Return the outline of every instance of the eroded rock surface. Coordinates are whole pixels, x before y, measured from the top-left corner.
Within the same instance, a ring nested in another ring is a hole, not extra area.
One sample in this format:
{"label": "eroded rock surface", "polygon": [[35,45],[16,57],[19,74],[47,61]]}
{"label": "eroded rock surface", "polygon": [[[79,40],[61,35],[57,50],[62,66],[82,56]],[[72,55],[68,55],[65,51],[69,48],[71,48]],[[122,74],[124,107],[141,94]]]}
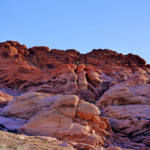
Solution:
{"label": "eroded rock surface", "polygon": [[65,140],[71,143],[75,147],[83,149],[93,149],[99,146],[116,148],[112,146],[112,145],[124,148],[139,149],[145,149],[150,146],[150,129],[149,131],[150,123],[150,96],[149,92],[150,88],[150,65],[147,65],[145,60],[137,55],[129,54],[128,55],[118,54],[117,52],[106,49],[95,49],[91,52],[86,54],[80,54],[77,50],[71,49],[64,51],[42,46],[34,47],[27,49],[26,46],[14,41],[7,41],[0,44],[0,91],[3,93],[0,93],[0,115],[1,128],[6,128],[10,131],[15,132],[15,131],[33,135],[39,134],[44,135],[50,135],[62,140]]}
{"label": "eroded rock surface", "polygon": [[146,145],[145,141],[149,141],[150,133],[150,92],[149,94],[150,89],[150,85],[145,83],[145,78],[141,80],[141,76],[140,79],[136,78],[132,80],[128,80],[123,83],[119,83],[113,86],[106,92],[104,94],[96,104],[102,111],[104,116],[108,117],[112,127],[114,131],[119,132],[121,136],[130,138],[133,143],[142,143],[141,146],[144,146],[144,144],[149,147],[149,146],[148,142]]}
{"label": "eroded rock surface", "polygon": [[[95,148],[98,146],[102,146],[110,135],[106,130],[106,125],[104,121],[99,118],[100,112],[98,108],[93,104],[80,100],[79,100],[78,96],[72,95],[58,95],[52,96],[48,94],[36,93],[30,93],[24,94],[10,101],[8,105],[2,110],[2,117],[0,118],[1,122],[7,129],[12,130],[16,130],[20,133],[24,133],[28,135],[39,135],[50,136],[55,137],[61,140],[69,141],[74,147],[86,149],[87,148]],[[13,125],[10,127],[7,125],[9,124]]]}
{"label": "eroded rock surface", "polygon": [[13,96],[7,94],[0,91],[0,109],[6,106],[8,103],[13,97]]}

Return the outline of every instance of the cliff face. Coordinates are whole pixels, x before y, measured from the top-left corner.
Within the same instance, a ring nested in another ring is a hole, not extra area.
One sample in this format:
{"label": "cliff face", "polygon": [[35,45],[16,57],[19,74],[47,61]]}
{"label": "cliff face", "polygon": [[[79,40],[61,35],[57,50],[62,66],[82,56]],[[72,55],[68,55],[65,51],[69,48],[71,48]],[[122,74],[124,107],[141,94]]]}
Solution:
{"label": "cliff face", "polygon": [[[9,94],[6,100],[4,95],[3,98],[0,102],[2,110],[1,115],[1,122],[3,122],[4,118],[12,117],[21,119],[21,121],[15,120],[20,124],[16,127],[10,127],[12,128],[30,135],[38,134],[53,136],[59,139],[77,143],[73,145],[78,148],[97,148],[101,146],[118,145],[125,148],[145,148],[150,146],[150,93],[150,65],[147,65],[145,60],[136,55],[131,54],[125,55],[106,49],[98,49],[86,54],[81,54],[77,51],[73,49],[65,50],[67,51],[52,49],[51,50],[47,47],[35,47],[27,49],[26,46],[14,41],[8,41],[0,44],[0,85],[1,91]],[[57,118],[53,117],[48,121],[48,113]],[[41,117],[45,125],[38,123]],[[50,132],[45,128],[54,129],[54,130]],[[10,101],[12,96],[14,96],[14,100]],[[110,125],[107,119],[108,118],[110,122]],[[101,118],[99,116],[101,111]],[[100,111],[96,108],[99,107]]]}

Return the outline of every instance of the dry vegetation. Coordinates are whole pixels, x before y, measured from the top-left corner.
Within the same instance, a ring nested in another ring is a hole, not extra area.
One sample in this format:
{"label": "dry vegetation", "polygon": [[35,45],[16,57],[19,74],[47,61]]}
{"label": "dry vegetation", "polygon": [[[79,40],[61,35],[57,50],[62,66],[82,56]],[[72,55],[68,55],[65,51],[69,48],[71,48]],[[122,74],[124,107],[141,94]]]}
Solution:
{"label": "dry vegetation", "polygon": [[47,139],[41,136],[40,137],[38,136],[29,136],[16,134],[4,132],[5,131],[0,131],[0,150],[73,150],[73,148],[68,148],[56,145],[58,144],[58,141],[56,139],[52,138],[51,140],[47,140]]}

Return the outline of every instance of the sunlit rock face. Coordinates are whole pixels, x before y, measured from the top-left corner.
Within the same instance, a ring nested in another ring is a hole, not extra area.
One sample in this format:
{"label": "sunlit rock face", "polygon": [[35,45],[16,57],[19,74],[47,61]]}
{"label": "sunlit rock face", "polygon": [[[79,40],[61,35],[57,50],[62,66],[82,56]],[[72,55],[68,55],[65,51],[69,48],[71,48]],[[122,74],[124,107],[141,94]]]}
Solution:
{"label": "sunlit rock face", "polygon": [[145,77],[144,79],[140,77],[141,78],[136,78],[132,80],[128,80],[123,83],[119,83],[113,86],[106,92],[105,93],[96,104],[102,111],[105,117],[108,117],[112,127],[115,132],[123,134],[121,136],[125,136],[131,139],[132,142],[137,143],[142,143],[143,145],[150,146],[149,144],[144,141],[149,141],[150,135],[149,131],[150,123],[150,92],[149,94],[150,89],[150,85],[145,83]]}
{"label": "sunlit rock face", "polygon": [[115,149],[121,148],[142,149],[150,147],[150,132],[149,128],[150,124],[150,66],[146,64],[146,61],[137,55],[130,54],[126,55],[118,54],[117,52],[106,49],[95,49],[91,52],[86,54],[80,54],[77,50],[71,49],[64,51],[42,46],[29,48],[28,50],[26,46],[14,41],[7,41],[0,44],[0,92],[0,122],[3,128],[15,132],[22,132],[28,135],[43,135],[56,137],[60,140],[65,140],[75,148],[86,149],[96,149],[105,148],[111,146]]}
{"label": "sunlit rock face", "polygon": [[[102,146],[110,135],[106,130],[106,126],[105,120],[101,120],[99,116],[100,112],[98,108],[93,104],[86,102],[82,100],[79,100],[78,96],[74,95],[58,95],[52,96],[48,94],[38,93],[33,92],[29,92],[11,100],[7,106],[3,108],[0,119],[4,126],[6,126],[10,130],[16,130],[20,133],[24,133],[28,135],[40,135],[56,137],[60,140],[64,140],[70,142],[75,142],[74,147],[80,148],[81,147],[95,148],[98,146]],[[14,123],[16,120],[16,126]],[[13,126],[9,126],[10,123]],[[14,117],[16,119],[14,122]]]}

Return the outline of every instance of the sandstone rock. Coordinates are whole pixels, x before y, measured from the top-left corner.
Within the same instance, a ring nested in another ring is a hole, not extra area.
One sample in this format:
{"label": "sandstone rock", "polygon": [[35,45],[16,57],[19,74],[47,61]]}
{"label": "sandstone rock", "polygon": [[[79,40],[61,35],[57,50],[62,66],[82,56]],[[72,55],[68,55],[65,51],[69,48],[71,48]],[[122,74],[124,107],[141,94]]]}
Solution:
{"label": "sandstone rock", "polygon": [[3,129],[7,129],[8,131],[15,132],[16,133],[18,128],[20,127],[25,123],[26,123],[27,120],[25,119],[15,118],[11,118],[0,116],[0,126],[4,127],[3,128]]}
{"label": "sandstone rock", "polygon": [[71,118],[75,118],[76,117],[76,113],[78,102],[79,101],[77,96],[67,95],[60,97],[57,98],[52,106],[52,107],[56,108],[61,111],[64,115]]}
{"label": "sandstone rock", "polygon": [[146,137],[148,138],[143,138],[145,139],[141,142],[143,143],[148,147],[150,147],[150,137]]}
{"label": "sandstone rock", "polygon": [[15,98],[11,101],[9,103],[2,111],[2,115],[4,116],[20,118],[24,119],[28,119],[33,115],[34,115],[35,112],[39,111],[42,107],[47,106],[48,106],[54,102],[55,98],[51,97],[50,98],[49,100],[47,97],[51,96],[47,94],[37,93],[27,93],[25,94],[24,94],[16,98]]}
{"label": "sandstone rock", "polygon": [[0,91],[0,107],[2,108],[6,106],[11,99],[13,99],[13,96],[11,96]]}
{"label": "sandstone rock", "polygon": [[87,120],[91,120],[93,117],[98,116],[99,116],[100,112],[98,108],[94,105],[93,104],[89,104],[89,103],[82,100],[80,100],[78,105],[77,112],[77,116],[83,119]]}
{"label": "sandstone rock", "polygon": [[95,147],[90,145],[81,143],[69,142],[69,144],[73,145],[74,148],[81,149],[86,149],[84,150],[89,149],[95,149]]}
{"label": "sandstone rock", "polygon": [[65,116],[58,110],[56,109],[49,109],[45,108],[38,112],[32,117],[29,120],[25,125],[21,127],[20,132],[22,132],[29,135],[43,135],[52,136],[60,139],[61,138],[62,138],[69,135],[72,127],[73,126],[72,122],[73,123],[72,119]]}
{"label": "sandstone rock", "polygon": [[[79,101],[78,97],[74,95],[57,95],[53,96],[48,94],[37,93],[31,92],[33,93],[29,93],[23,94],[12,100],[9,103],[2,111],[2,115],[5,116],[3,120],[5,120],[9,117],[8,121],[2,121],[3,125],[10,130],[8,124],[12,124],[14,130],[18,131],[20,133],[24,133],[28,135],[40,135],[56,137],[58,139],[77,143],[73,147],[86,149],[87,148],[94,148],[98,145],[103,145],[106,139],[110,134],[105,130],[107,126],[99,117],[100,112],[98,108],[93,104],[91,104],[82,100]],[[23,120],[25,122],[18,123],[17,122],[17,119]],[[15,126],[13,122],[16,122]]]}
{"label": "sandstone rock", "polygon": [[[149,139],[149,115],[150,97],[149,93],[150,75],[150,68],[143,59],[136,55],[131,54],[125,55],[106,49],[95,49],[91,52],[86,54],[81,54],[73,49],[64,51],[41,46],[29,48],[15,41],[7,41],[0,44],[0,88],[8,94],[13,95],[7,97],[2,95],[0,111],[4,120],[9,118],[7,125],[12,122],[13,118],[29,120],[28,122],[16,127],[13,122],[14,128],[11,129],[25,132],[29,134],[34,134],[51,135],[61,139],[62,140],[66,139],[67,141],[74,142],[73,146],[80,148],[96,148],[96,143],[109,147],[111,144],[129,148],[145,148],[148,142],[144,142],[142,138]],[[53,125],[56,125],[54,131],[58,130],[55,135],[53,131]],[[95,102],[100,109],[100,111],[94,106]],[[112,130],[120,137],[115,136]],[[47,130],[50,126],[51,131]],[[101,110],[102,116],[99,116]],[[51,113],[55,117],[50,116]],[[44,124],[38,120],[42,120]],[[110,136],[109,140],[106,139]]]}
{"label": "sandstone rock", "polygon": [[[126,82],[114,85],[106,92],[104,94],[101,98],[96,104],[98,106],[102,109],[103,114],[107,117],[108,117],[112,127],[115,131],[125,134],[127,137],[131,138],[132,142],[137,143],[141,143],[146,137],[150,137],[148,132],[150,116],[149,90],[150,86],[144,82],[142,82],[139,86],[139,81],[132,84],[128,83],[130,79],[126,81]],[[139,78],[134,79],[138,81]]]}
{"label": "sandstone rock", "polygon": [[116,106],[119,105],[124,105],[141,104],[150,104],[149,101],[149,92],[150,86],[147,84],[136,86],[129,86],[125,84],[117,84],[115,85],[101,97],[100,101],[99,102],[98,101],[96,105],[101,107],[103,108],[110,105]]}

